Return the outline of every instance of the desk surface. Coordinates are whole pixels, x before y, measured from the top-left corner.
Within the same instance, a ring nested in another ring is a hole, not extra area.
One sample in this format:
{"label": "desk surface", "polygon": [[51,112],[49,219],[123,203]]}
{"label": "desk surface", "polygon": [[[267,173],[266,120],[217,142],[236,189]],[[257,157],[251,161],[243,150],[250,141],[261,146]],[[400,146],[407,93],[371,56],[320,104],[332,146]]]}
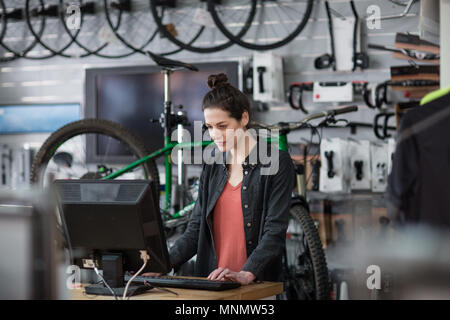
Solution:
{"label": "desk surface", "polygon": [[[254,283],[234,289],[221,291],[215,291],[199,290],[175,288],[166,288],[169,290],[178,294],[176,295],[158,288],[153,288],[146,293],[130,297],[130,300],[257,300],[283,293],[283,283],[279,282],[263,282],[261,283]],[[83,287],[87,285],[82,285],[81,288],[71,290],[71,300],[110,300],[115,298],[109,296],[96,296],[86,295]]]}

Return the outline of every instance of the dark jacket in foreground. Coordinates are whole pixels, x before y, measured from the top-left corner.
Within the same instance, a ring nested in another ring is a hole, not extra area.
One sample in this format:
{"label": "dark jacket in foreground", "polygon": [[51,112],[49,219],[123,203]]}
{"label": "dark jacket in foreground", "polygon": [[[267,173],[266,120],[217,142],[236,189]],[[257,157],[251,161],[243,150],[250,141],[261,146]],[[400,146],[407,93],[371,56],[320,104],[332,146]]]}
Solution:
{"label": "dark jacket in foreground", "polygon": [[[258,280],[273,281],[281,281],[282,267],[282,257],[285,246],[285,240],[288,223],[292,192],[295,184],[295,171],[293,163],[288,152],[278,150],[279,155],[273,159],[272,168],[278,167],[278,172],[267,175],[261,173],[267,172],[269,166],[264,158],[256,157],[261,143],[258,142],[243,164],[243,177],[241,189],[242,206],[247,253],[248,258],[242,270],[252,272]],[[227,182],[228,170],[224,160],[222,163],[204,164],[200,179],[198,199],[191,215],[191,219],[185,232],[176,242],[170,250],[170,259],[175,270],[196,254],[195,275],[205,277],[218,267],[213,237],[213,215],[214,207]],[[212,154],[223,159],[230,154],[221,152],[216,148]]]}
{"label": "dark jacket in foreground", "polygon": [[435,100],[406,112],[402,119],[397,139],[397,145],[393,158],[392,169],[388,183],[388,213],[397,225],[418,224],[441,228],[450,228],[450,93]]}

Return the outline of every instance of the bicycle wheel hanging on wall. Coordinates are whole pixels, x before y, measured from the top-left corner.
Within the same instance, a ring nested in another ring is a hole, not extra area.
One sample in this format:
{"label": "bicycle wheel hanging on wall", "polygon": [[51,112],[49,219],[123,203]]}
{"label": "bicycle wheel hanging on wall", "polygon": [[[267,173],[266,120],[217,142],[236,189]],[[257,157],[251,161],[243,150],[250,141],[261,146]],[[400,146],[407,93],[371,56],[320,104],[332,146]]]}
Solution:
{"label": "bicycle wheel hanging on wall", "polygon": [[[125,11],[129,10],[127,6],[117,6],[117,14],[112,21],[112,27],[110,27],[106,18],[106,14],[103,3],[95,1],[92,1],[85,4],[85,8],[81,10],[81,19],[82,23],[80,27],[81,33],[78,37],[74,38],[74,42],[81,48],[89,53],[103,58],[107,58],[111,59],[128,57],[138,52],[126,46],[115,36],[114,31],[115,29],[119,28],[122,22],[122,17]],[[65,25],[66,31],[69,32],[67,26]]]}
{"label": "bicycle wheel hanging on wall", "polygon": [[[43,59],[52,57],[57,55],[68,58],[78,58],[87,56],[91,54],[79,49],[77,50],[77,46],[71,46],[80,32],[79,27],[69,31],[66,25],[67,9],[71,6],[76,6],[83,9],[84,7],[81,1],[76,2],[59,0],[26,0],[26,20],[29,29],[41,46],[50,52],[49,54],[29,58],[38,59]],[[45,16],[45,24],[43,32],[39,34],[36,32],[32,23],[32,19],[40,16]],[[81,23],[81,15],[80,17],[80,25]],[[66,51],[70,53],[63,53]]]}
{"label": "bicycle wheel hanging on wall", "polygon": [[[1,39],[0,45],[8,51],[15,57],[27,57],[31,53],[32,56],[37,54],[30,51],[35,47],[38,42],[29,29],[26,23],[26,18],[25,5],[24,1],[14,0],[3,0],[4,8],[2,11],[2,18],[5,22],[5,28],[3,36]],[[45,16],[40,16],[32,19],[31,23],[39,36],[41,36],[44,29],[45,21]]]}
{"label": "bicycle wheel hanging on wall", "polygon": [[286,244],[286,260],[285,262],[287,271],[286,288],[286,295],[289,300],[328,300],[330,296],[329,280],[327,264],[319,235],[313,220],[304,206],[296,204],[290,208],[290,220],[288,230]]}
{"label": "bicycle wheel hanging on wall", "polygon": [[0,41],[2,40],[6,31],[6,9],[3,0],[0,0]]}
{"label": "bicycle wheel hanging on wall", "polygon": [[[6,32],[6,11],[5,6],[3,0],[0,0],[0,44]],[[1,54],[0,58],[0,62],[7,62],[15,59],[14,55],[7,51],[6,50],[6,54],[2,52],[0,54]]]}
{"label": "bicycle wheel hanging on wall", "polygon": [[[31,183],[41,186],[46,186],[56,179],[100,179],[124,167],[123,161],[131,163],[149,154],[143,142],[130,131],[121,125],[107,120],[97,119],[84,119],[67,124],[50,135],[38,151],[33,160],[31,172]],[[141,164],[128,173],[123,174],[119,179],[150,179],[154,181],[155,191],[155,197],[159,198],[159,190],[160,186],[158,170],[153,159]]]}
{"label": "bicycle wheel hanging on wall", "polygon": [[[184,49],[195,52],[202,53],[209,53],[219,51],[227,48],[234,44],[234,43],[225,37],[216,27],[207,9],[206,1],[192,0],[177,1],[171,0],[150,0],[152,15],[162,34],[174,43]],[[234,20],[241,22],[235,26],[234,30],[239,37],[244,35],[250,27],[255,11],[255,6],[251,6],[250,10],[240,12],[239,17]],[[222,4],[227,14],[224,18],[232,20],[237,14],[233,9],[232,4]],[[227,3],[231,1],[220,1]]]}
{"label": "bicycle wheel hanging on wall", "polygon": [[[180,52],[183,49],[164,38],[162,38],[158,27],[151,16],[149,2],[140,2],[128,0],[104,0],[105,17],[111,30],[113,31],[115,36],[121,41],[123,45],[135,51],[145,55],[146,49],[159,55],[168,55]],[[113,21],[118,21],[118,15],[121,15],[121,23],[116,27]]]}
{"label": "bicycle wheel hanging on wall", "polygon": [[[313,5],[313,0],[260,0],[232,1],[221,1],[220,3],[214,0],[208,0],[208,8],[215,23],[225,36],[234,42],[246,48],[254,50],[268,50],[278,48],[285,45],[294,39],[304,28],[307,23],[312,11]],[[236,12],[250,12],[256,5],[256,12],[251,27],[246,33],[242,35],[236,31],[235,24],[241,22],[229,19],[228,11],[230,7],[234,7]],[[233,2],[234,6],[229,5]]]}

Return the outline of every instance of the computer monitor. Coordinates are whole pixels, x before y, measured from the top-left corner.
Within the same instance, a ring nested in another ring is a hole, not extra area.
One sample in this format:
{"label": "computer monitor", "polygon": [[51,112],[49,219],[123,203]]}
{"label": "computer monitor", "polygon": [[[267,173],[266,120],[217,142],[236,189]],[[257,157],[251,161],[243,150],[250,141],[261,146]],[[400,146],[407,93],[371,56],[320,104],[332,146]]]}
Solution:
{"label": "computer monitor", "polygon": [[[140,258],[140,250],[146,250],[150,257],[146,267],[142,272],[151,272],[166,273],[170,271],[170,263],[165,235],[158,203],[154,200],[153,182],[148,180],[56,180],[55,183],[62,222],[67,244],[73,263],[83,268],[93,268],[94,264],[98,268],[103,270],[103,277],[117,295],[122,294],[124,285],[124,271],[136,272],[142,267],[143,262]],[[111,295],[110,289],[102,285],[85,287],[87,293]],[[141,293],[141,290],[129,289],[129,292]]]}

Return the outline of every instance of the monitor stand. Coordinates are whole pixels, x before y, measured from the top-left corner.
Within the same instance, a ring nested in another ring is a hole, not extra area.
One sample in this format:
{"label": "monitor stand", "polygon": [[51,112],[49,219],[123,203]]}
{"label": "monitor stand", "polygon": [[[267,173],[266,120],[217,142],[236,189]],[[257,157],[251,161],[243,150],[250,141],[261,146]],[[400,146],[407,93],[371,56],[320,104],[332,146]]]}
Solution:
{"label": "monitor stand", "polygon": [[[85,287],[86,294],[93,295],[101,295],[122,297],[125,290],[123,267],[122,253],[109,253],[102,255],[103,278],[114,292],[114,293],[104,284],[92,284]],[[130,284],[127,291],[127,297],[144,293],[153,288],[149,285],[132,285]]]}

